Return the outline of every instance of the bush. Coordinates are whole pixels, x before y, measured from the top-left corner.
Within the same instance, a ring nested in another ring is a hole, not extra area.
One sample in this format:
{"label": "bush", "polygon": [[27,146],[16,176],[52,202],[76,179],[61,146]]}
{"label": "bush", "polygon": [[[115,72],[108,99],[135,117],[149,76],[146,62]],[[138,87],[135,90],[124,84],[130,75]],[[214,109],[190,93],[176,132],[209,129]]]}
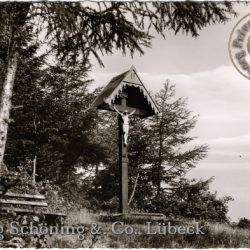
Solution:
{"label": "bush", "polygon": [[246,229],[250,229],[250,220],[244,217],[242,218],[240,218],[238,223],[237,226],[237,227]]}

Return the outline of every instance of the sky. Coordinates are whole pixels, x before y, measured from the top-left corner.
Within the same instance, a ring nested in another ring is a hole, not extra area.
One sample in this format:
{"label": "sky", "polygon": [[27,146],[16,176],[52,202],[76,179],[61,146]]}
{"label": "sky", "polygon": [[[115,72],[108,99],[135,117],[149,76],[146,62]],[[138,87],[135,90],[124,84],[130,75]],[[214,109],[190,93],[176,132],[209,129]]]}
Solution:
{"label": "sky", "polygon": [[165,40],[157,34],[153,40],[151,48],[145,50],[145,55],[141,56],[137,53],[132,59],[130,55],[124,56],[117,51],[111,56],[104,56],[103,60],[105,67],[101,68],[93,58],[94,65],[90,77],[95,80],[92,87],[105,86],[114,76],[128,70],[133,64],[140,78],[148,89],[154,93],[161,89],[167,79],[176,86],[176,97],[188,97],[188,108],[195,114],[199,114],[198,123],[191,133],[197,137],[193,144],[207,144],[210,148],[206,159],[202,160],[188,175],[189,178],[207,179],[214,176],[214,180],[211,184],[211,191],[217,191],[219,197],[229,195],[235,199],[229,205],[229,217],[235,221],[242,217],[250,218],[250,91],[250,80],[242,76],[234,67],[230,59],[228,51],[228,43],[230,34],[238,20],[250,12],[250,5],[245,6],[235,6],[235,10],[238,11],[239,16],[224,24],[213,25],[205,28],[200,32],[200,36],[196,38],[181,34],[174,35],[174,33],[167,31]]}

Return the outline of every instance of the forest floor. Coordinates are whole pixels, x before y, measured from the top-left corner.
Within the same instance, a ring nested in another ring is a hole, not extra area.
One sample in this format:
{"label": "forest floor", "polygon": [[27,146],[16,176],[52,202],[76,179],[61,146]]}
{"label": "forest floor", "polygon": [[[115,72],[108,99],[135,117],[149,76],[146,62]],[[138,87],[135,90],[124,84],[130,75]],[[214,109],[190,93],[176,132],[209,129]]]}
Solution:
{"label": "forest floor", "polygon": [[[144,220],[133,220],[129,222],[123,223],[122,219],[112,220],[104,222],[102,214],[89,213],[87,210],[83,210],[76,212],[72,212],[65,221],[65,225],[70,225],[76,229],[74,235],[53,235],[48,238],[48,247],[59,248],[113,248],[250,248],[250,230],[246,229],[241,229],[225,224],[201,222],[187,220],[179,221],[164,221],[159,222],[148,219]],[[191,228],[199,227],[198,234],[186,234],[174,233],[180,227]],[[79,233],[77,233],[77,228],[84,228],[84,240],[79,240]],[[162,228],[160,223],[163,223],[168,226],[170,225],[171,229],[170,232],[168,227],[167,233],[162,234]],[[127,233],[123,231],[127,228]],[[99,228],[99,232],[95,230]]]}

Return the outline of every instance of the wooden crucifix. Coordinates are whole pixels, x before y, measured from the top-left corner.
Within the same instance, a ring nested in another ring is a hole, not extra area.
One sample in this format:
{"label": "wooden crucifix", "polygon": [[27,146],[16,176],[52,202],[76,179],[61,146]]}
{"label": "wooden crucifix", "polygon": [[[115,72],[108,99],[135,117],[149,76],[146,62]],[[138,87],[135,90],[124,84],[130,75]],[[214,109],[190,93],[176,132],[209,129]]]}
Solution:
{"label": "wooden crucifix", "polygon": [[109,83],[97,97],[94,101],[91,106],[93,108],[97,107],[99,109],[114,111],[118,113],[118,133],[119,155],[119,169],[120,191],[120,201],[119,212],[125,216],[129,213],[128,196],[128,151],[129,121],[129,117],[132,115],[136,115],[142,118],[144,118],[158,113],[158,109],[136,72],[135,68],[132,66],[129,71],[127,71],[113,78]]}
{"label": "wooden crucifix", "polygon": [[118,133],[119,155],[119,159],[120,191],[120,207],[119,209],[122,214],[128,214],[129,210],[128,203],[128,162],[127,149],[129,130],[129,116],[130,116],[137,110],[135,109],[130,113],[126,110],[127,106],[127,100],[128,96],[126,93],[122,93],[121,96],[121,106],[125,108],[125,109],[124,113],[121,113],[114,105],[114,109],[118,114]]}

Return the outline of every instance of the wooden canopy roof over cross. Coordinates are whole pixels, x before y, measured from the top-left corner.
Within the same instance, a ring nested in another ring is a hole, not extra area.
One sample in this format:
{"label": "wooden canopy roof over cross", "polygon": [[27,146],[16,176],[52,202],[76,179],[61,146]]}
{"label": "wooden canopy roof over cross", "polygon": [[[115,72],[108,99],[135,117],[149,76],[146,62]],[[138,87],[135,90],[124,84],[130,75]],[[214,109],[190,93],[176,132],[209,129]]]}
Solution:
{"label": "wooden canopy roof over cross", "polygon": [[[123,112],[126,110],[129,112],[135,110],[134,114],[141,117],[145,117],[153,115],[159,112],[157,107],[154,101],[150,95],[142,82],[139,77],[134,66],[132,66],[129,70],[113,78],[103,90],[96,98],[90,107],[107,110],[114,111],[113,105],[120,111]],[[125,98],[126,100],[126,106],[121,100]]]}

